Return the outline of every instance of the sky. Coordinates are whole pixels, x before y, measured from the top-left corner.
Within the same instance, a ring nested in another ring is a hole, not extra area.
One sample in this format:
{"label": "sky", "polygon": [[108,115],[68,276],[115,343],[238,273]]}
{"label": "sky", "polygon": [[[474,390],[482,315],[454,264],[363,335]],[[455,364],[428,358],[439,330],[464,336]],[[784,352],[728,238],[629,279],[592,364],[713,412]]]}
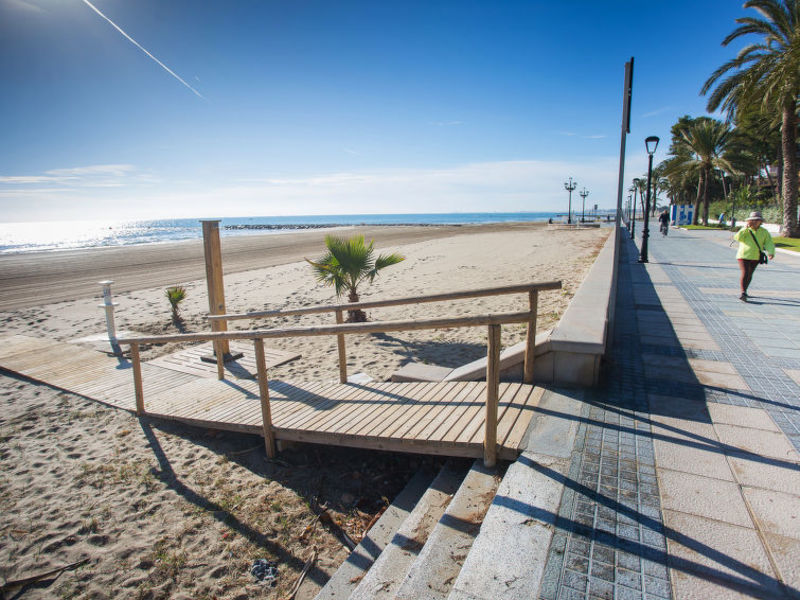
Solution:
{"label": "sky", "polygon": [[737,0],[674,0],[667,2],[573,0],[562,2],[387,0],[0,0],[0,222],[76,219],[114,219],[380,213],[566,211],[569,196],[563,184],[571,176],[578,190],[588,190],[587,205],[616,206],[624,63],[634,56],[631,131],[627,138],[626,182],[647,172],[644,138],[653,134],[662,138],[654,161],[665,159],[671,126],[681,115],[703,116],[707,100],[698,93],[710,73],[738,50],[719,43],[736,26],[735,19],[749,14]]}

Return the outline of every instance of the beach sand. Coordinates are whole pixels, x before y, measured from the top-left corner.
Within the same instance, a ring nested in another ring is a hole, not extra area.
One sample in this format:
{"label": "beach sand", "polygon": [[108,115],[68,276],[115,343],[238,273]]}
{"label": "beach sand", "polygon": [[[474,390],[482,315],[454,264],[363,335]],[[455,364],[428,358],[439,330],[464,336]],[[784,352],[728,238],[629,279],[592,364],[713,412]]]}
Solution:
{"label": "beach sand", "polygon": [[[266,460],[261,439],[141,419],[6,373],[0,375],[0,548],[0,579],[15,579],[86,558],[88,563],[28,589],[23,598],[279,598],[291,588],[315,546],[320,554],[297,598],[311,598],[347,555],[338,532],[343,529],[358,541],[363,529],[420,465],[436,466],[430,458],[301,445],[283,452],[277,461]],[[175,333],[163,287],[183,283],[189,293],[182,309],[187,331],[208,331],[202,248],[197,242],[143,247],[0,257],[0,321],[4,335],[19,333],[67,341],[105,331],[98,280],[114,279],[117,328],[144,333]],[[378,252],[397,251],[407,260],[387,269],[361,290],[362,300],[438,293],[535,281],[562,280],[564,289],[539,295],[539,330],[551,327],[562,313],[604,242],[608,229],[568,231],[535,225],[357,229],[375,238]],[[222,239],[227,312],[301,307],[336,301],[332,290],[317,283],[304,257],[319,258],[325,231]],[[485,355],[486,333],[483,327],[348,337],[348,369],[383,381],[408,359],[453,367]],[[337,376],[335,338],[293,338],[266,345],[300,353],[302,358],[269,371],[271,380],[335,380]],[[528,301],[521,295],[369,310],[370,320],[426,318],[524,310]],[[276,588],[255,583],[248,570],[256,557],[276,560],[279,574]],[[331,323],[331,314],[255,322],[258,327]],[[522,326],[505,326],[502,340],[504,347],[525,338]],[[326,503],[332,521],[315,523],[315,501]],[[173,345],[148,348],[145,359],[178,349]]]}

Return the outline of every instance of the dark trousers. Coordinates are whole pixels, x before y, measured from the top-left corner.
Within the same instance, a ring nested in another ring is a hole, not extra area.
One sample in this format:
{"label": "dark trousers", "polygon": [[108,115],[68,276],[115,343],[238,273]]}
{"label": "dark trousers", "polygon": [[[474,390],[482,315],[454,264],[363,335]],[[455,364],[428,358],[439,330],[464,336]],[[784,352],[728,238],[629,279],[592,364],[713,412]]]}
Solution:
{"label": "dark trousers", "polygon": [[746,293],[752,279],[753,274],[759,264],[759,260],[737,259],[740,267],[740,285],[742,293]]}

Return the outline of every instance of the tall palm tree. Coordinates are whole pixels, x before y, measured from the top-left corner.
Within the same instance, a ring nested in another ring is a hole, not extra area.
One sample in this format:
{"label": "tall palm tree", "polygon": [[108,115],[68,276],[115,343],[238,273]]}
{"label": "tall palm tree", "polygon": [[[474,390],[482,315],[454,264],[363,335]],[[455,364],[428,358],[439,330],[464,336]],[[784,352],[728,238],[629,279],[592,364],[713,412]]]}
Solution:
{"label": "tall palm tree", "polygon": [[722,41],[724,47],[732,41],[749,34],[761,36],[761,40],[742,49],[737,56],[720,66],[703,85],[700,93],[705,94],[715,86],[709,97],[708,110],[713,111],[720,107],[727,110],[730,119],[738,110],[759,105],[764,109],[781,116],[781,138],[783,169],[783,234],[790,237],[800,237],[797,218],[798,173],[797,148],[797,115],[800,90],[800,0],[746,0],[743,8],[754,8],[761,17],[746,17],[735,20],[740,25]]}
{"label": "tall palm tree", "polygon": [[679,134],[676,144],[681,149],[666,167],[666,174],[678,172],[696,173],[699,177],[698,181],[697,194],[695,201],[694,222],[697,223],[699,206],[701,199],[703,204],[703,225],[708,225],[709,198],[709,181],[716,169],[720,169],[731,173],[736,171],[724,155],[732,133],[730,127],[723,122],[708,118],[702,118],[694,121],[686,128],[679,130]]}
{"label": "tall palm tree", "polygon": [[[381,269],[400,262],[406,258],[397,253],[385,254],[374,257],[373,240],[366,244],[363,234],[344,239],[329,235],[324,239],[327,250],[325,255],[316,261],[307,260],[315,270],[318,281],[334,287],[338,298],[347,291],[349,303],[359,302],[358,287],[365,280],[372,282]],[[348,322],[366,322],[366,314],[360,310],[348,311]]]}

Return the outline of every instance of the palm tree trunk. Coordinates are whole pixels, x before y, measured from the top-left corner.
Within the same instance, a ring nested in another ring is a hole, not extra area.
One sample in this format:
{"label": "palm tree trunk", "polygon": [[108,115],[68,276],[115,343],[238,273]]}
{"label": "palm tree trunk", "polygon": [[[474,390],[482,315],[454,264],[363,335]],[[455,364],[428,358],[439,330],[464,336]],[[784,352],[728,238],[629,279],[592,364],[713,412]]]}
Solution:
{"label": "palm tree trunk", "polygon": [[697,192],[694,204],[693,219],[693,225],[697,225],[699,218],[699,211],[704,179],[704,174],[701,170],[700,176],[698,182]]}
{"label": "palm tree trunk", "polygon": [[782,127],[783,181],[783,221],[782,232],[785,237],[800,237],[797,218],[798,171],[796,141],[797,118],[796,113],[796,100],[792,97],[786,99],[783,106]]}
{"label": "palm tree trunk", "polygon": [[704,177],[703,194],[703,225],[708,227],[709,199],[708,186],[710,175],[710,169],[705,169]]}
{"label": "palm tree trunk", "polygon": [[[347,322],[366,322],[367,320],[366,314],[363,310],[357,309],[348,311]],[[359,303],[359,297],[356,291],[351,288],[348,295],[348,302],[353,303]]]}

